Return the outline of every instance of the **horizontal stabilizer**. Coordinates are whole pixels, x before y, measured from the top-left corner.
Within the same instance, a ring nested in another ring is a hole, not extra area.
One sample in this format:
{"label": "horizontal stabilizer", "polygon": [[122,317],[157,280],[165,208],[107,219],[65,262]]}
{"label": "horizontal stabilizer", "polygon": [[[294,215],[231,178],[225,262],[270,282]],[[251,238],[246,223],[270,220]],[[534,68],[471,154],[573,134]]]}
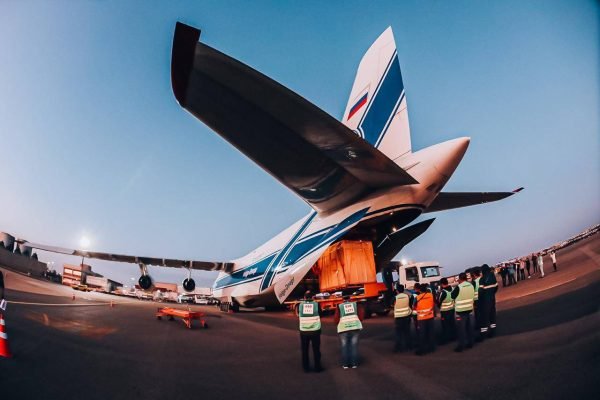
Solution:
{"label": "horizontal stabilizer", "polygon": [[521,191],[522,187],[510,192],[441,192],[432,203],[424,212],[426,213],[458,208],[487,203],[501,200]]}
{"label": "horizontal stabilizer", "polygon": [[418,182],[380,151],[358,136],[349,128],[307,100],[266,76],[244,64],[198,41],[201,31],[177,22],[173,43],[171,73],[173,92],[179,104],[303,199],[318,211],[332,211],[345,206],[369,192],[381,188],[414,184]]}
{"label": "horizontal stabilizer", "polygon": [[436,218],[432,218],[415,224],[391,234],[383,241],[379,245],[375,250],[375,259],[377,270],[379,270],[386,265],[409,243],[426,231],[431,225]]}
{"label": "horizontal stabilizer", "polygon": [[169,259],[151,257],[122,255],[109,253],[96,252],[84,250],[77,250],[39,244],[33,243],[23,240],[18,240],[18,242],[35,249],[56,253],[81,257],[103,260],[108,261],[150,265],[165,267],[182,268],[211,271],[230,271],[233,267],[233,263],[223,262],[214,262],[187,260]]}

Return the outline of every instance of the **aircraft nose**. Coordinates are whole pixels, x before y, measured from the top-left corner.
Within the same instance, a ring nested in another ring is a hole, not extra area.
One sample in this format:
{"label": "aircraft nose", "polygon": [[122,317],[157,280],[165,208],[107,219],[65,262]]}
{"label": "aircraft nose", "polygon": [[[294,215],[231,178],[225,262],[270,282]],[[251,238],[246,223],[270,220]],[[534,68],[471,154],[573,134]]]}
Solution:
{"label": "aircraft nose", "polygon": [[455,170],[465,154],[470,142],[470,137],[463,137],[455,139],[443,143],[439,145],[438,152],[434,166],[437,171],[442,174],[449,177]]}

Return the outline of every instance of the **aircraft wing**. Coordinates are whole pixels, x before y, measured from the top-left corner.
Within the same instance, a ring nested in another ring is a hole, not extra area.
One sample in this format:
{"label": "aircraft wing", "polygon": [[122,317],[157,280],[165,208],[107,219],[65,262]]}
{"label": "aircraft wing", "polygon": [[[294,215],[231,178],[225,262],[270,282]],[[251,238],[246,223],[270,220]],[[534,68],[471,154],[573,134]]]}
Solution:
{"label": "aircraft wing", "polygon": [[318,211],[330,211],[340,208],[368,192],[379,188],[419,183],[405,171],[382,153],[343,124],[307,100],[273,80],[244,64],[198,41],[201,31],[177,22],[173,41],[171,75],[173,92],[179,104],[302,198]]}
{"label": "aircraft wing", "polygon": [[522,187],[510,192],[441,192],[432,203],[424,212],[426,213],[470,206],[501,200],[521,191]]}
{"label": "aircraft wing", "polygon": [[62,254],[109,261],[131,263],[160,266],[162,267],[187,268],[199,270],[214,271],[230,271],[233,267],[233,263],[225,262],[215,262],[188,260],[170,259],[151,257],[123,255],[83,250],[76,250],[33,243],[23,240],[17,240],[17,242],[35,249]]}

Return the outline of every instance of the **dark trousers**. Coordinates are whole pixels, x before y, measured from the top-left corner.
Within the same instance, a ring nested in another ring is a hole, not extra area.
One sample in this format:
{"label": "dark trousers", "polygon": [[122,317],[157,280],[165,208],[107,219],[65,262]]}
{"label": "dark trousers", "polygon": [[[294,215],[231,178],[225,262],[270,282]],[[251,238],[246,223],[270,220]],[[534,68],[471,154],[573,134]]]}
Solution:
{"label": "dark trousers", "polygon": [[478,331],[480,327],[481,321],[480,310],[481,303],[478,299],[473,302],[473,314],[471,318],[470,316],[470,321],[472,328],[473,329]]}
{"label": "dark trousers", "polygon": [[524,280],[526,279],[525,274],[525,270],[523,269],[519,269],[519,280]]}
{"label": "dark trousers", "polygon": [[481,308],[481,318],[480,331],[482,336],[487,335],[492,338],[495,334],[496,324],[496,306],[495,295],[492,294],[484,296],[483,301],[481,297],[479,301]]}
{"label": "dark trousers", "polygon": [[456,322],[456,326],[458,341],[458,346],[461,350],[467,346],[473,346],[473,328],[471,322],[471,312],[457,312],[455,318]]}
{"label": "dark trousers", "polygon": [[447,343],[454,340],[455,332],[455,313],[453,309],[448,311],[441,311],[442,338],[442,343]]}
{"label": "dark trousers", "polygon": [[502,274],[504,275],[501,275],[503,288],[504,287],[506,287],[507,283],[507,278],[506,274]]}
{"label": "dark trousers", "polygon": [[527,270],[527,275],[530,276],[531,276],[530,268],[529,264],[526,268]]}
{"label": "dark trousers", "polygon": [[555,263],[553,263],[553,267],[554,271],[557,271],[557,264]]}
{"label": "dark trousers", "polygon": [[513,284],[516,284],[515,275],[513,273],[509,273],[508,278],[508,284],[509,286]]}
{"label": "dark trousers", "polygon": [[302,365],[304,370],[306,371],[310,370],[309,355],[309,344],[312,343],[312,346],[315,368],[318,371],[321,367],[320,360],[321,362],[320,341],[320,333],[316,333],[306,334],[300,333],[301,344],[302,360]]}
{"label": "dark trousers", "polygon": [[536,262],[534,262],[533,265],[533,269],[534,273],[538,272],[538,266]]}
{"label": "dark trousers", "polygon": [[435,351],[434,320],[433,318],[429,318],[431,319],[419,320],[417,322],[418,346],[417,353],[423,354],[429,352]]}
{"label": "dark trousers", "polygon": [[410,331],[410,326],[411,316],[406,316],[408,317],[395,318],[395,344],[394,351],[403,351],[407,349],[412,349],[412,343]]}

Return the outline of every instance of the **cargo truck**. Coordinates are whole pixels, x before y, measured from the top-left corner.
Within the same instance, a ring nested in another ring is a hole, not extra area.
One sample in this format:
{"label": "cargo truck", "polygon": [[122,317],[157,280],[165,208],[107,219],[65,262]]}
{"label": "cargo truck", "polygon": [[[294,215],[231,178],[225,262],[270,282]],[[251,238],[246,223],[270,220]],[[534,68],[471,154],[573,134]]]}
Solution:
{"label": "cargo truck", "polygon": [[427,284],[437,283],[442,277],[440,271],[440,267],[439,263],[435,261],[415,262],[404,263],[397,261],[390,262],[390,269],[398,274],[398,279],[394,282],[399,282],[404,285],[406,289],[413,290],[416,283]]}

